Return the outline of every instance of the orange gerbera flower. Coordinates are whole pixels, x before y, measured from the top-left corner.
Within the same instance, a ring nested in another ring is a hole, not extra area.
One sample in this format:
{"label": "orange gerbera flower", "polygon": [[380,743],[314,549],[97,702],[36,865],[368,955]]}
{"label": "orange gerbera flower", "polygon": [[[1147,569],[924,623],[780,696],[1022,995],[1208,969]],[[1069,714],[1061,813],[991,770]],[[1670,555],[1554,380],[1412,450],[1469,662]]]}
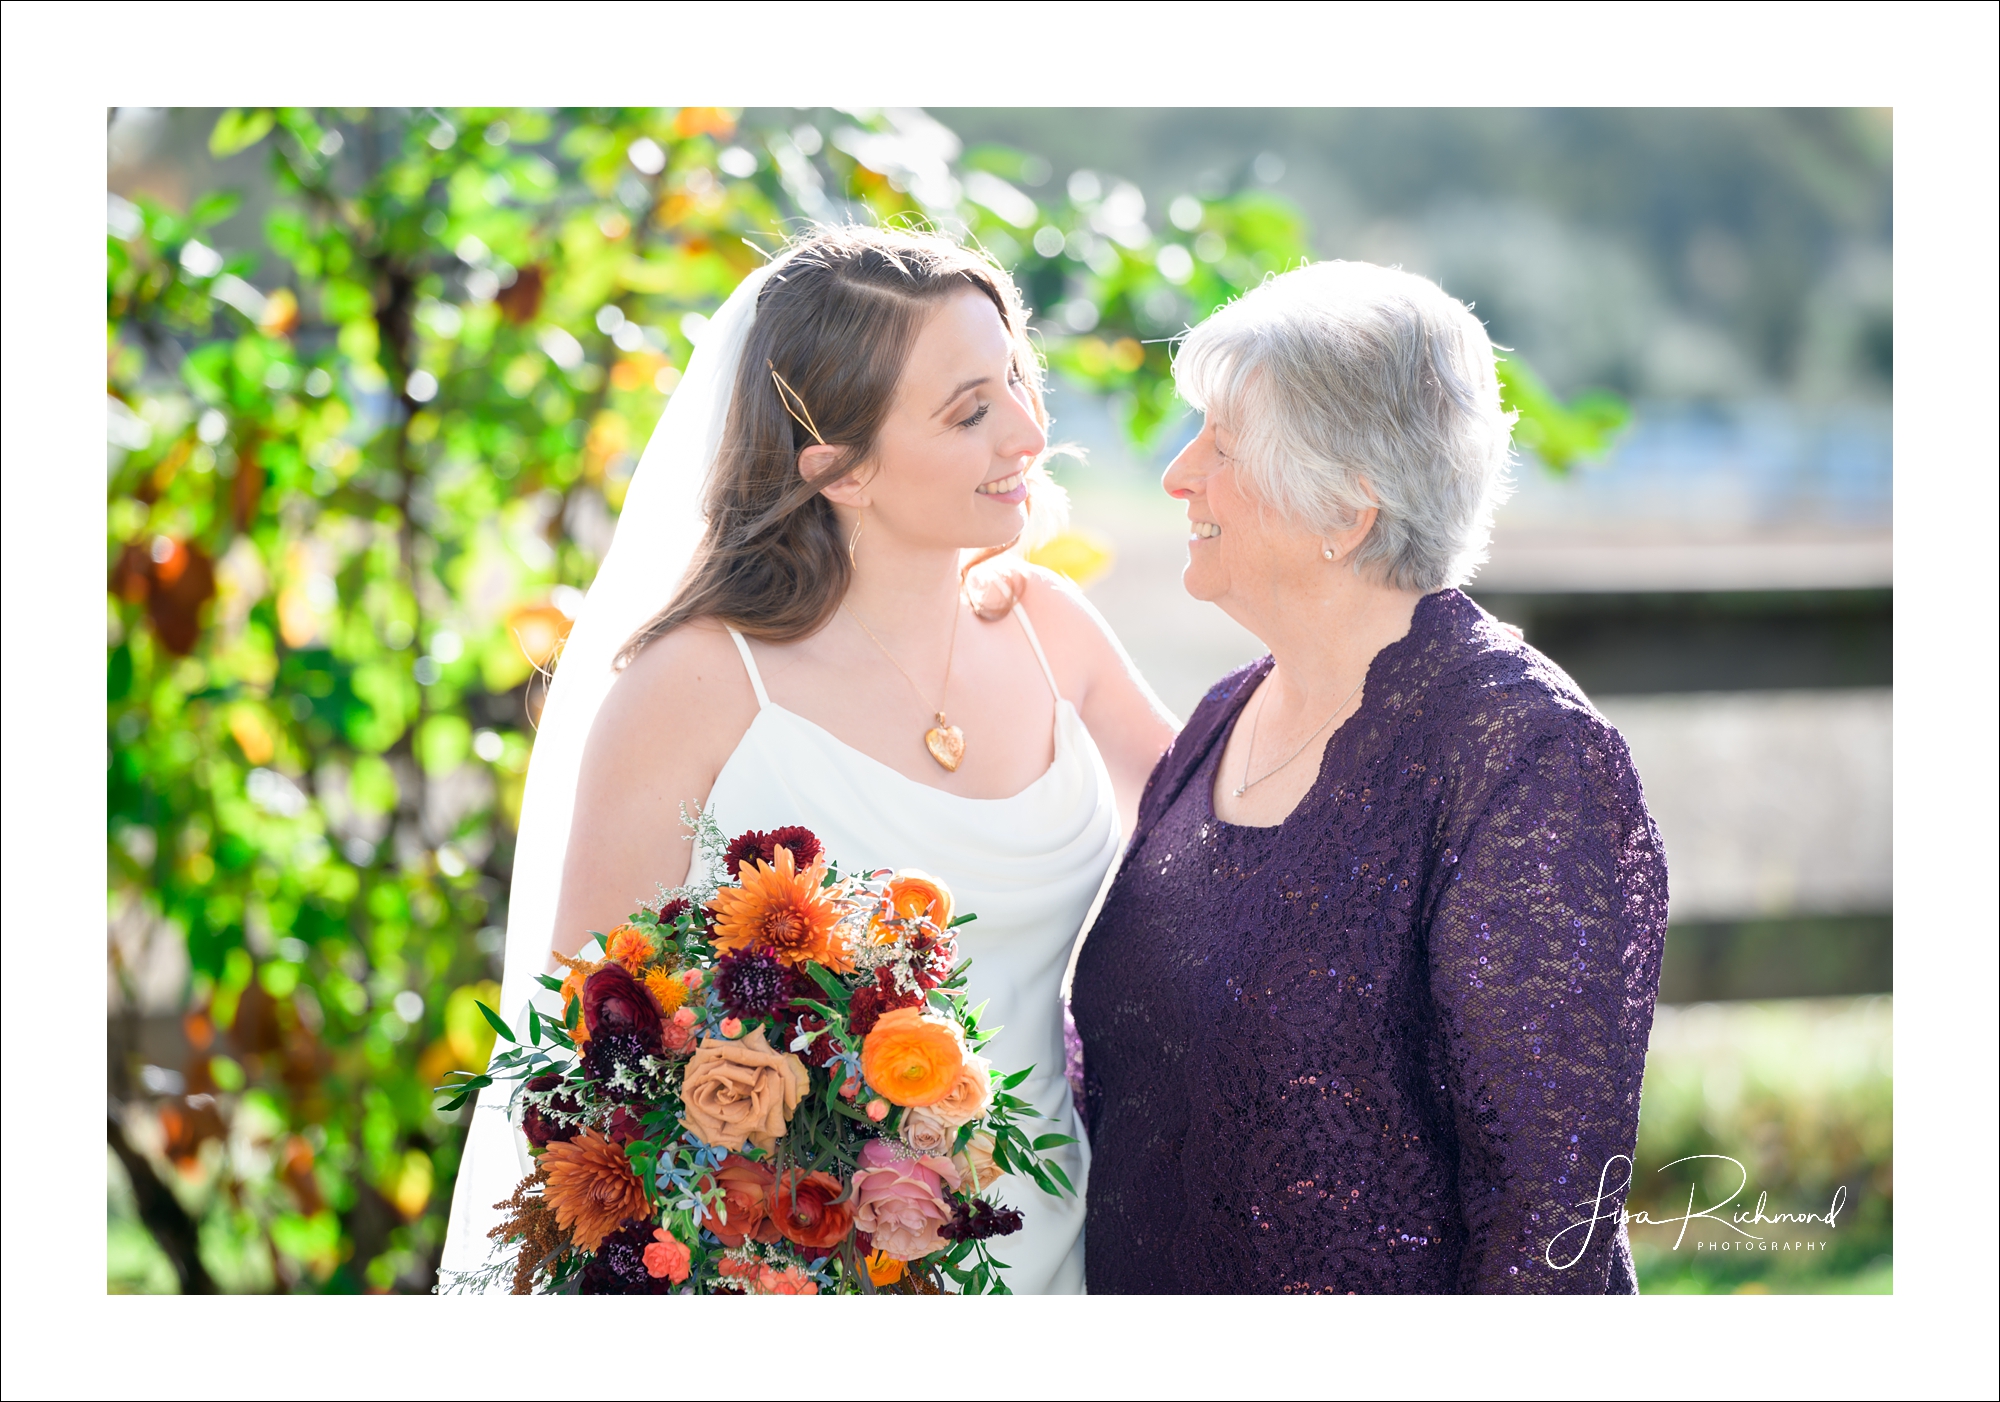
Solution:
{"label": "orange gerbera flower", "polygon": [[[888,917],[905,920],[928,918],[940,931],[948,927],[952,916],[953,900],[950,890],[944,883],[916,869],[905,869],[897,873],[888,884],[886,894],[890,907]],[[871,938],[878,942],[888,942],[896,932],[879,918],[871,926]]]}
{"label": "orange gerbera flower", "polygon": [[595,1252],[606,1237],[628,1218],[647,1216],[646,1192],[621,1149],[590,1129],[584,1131],[568,1142],[551,1142],[543,1152],[541,1166],[548,1179],[544,1192],[561,1225],[570,1230],[574,1240],[586,1250]]}
{"label": "orange gerbera flower", "polygon": [[835,972],[849,972],[854,965],[837,929],[840,913],[836,899],[821,888],[826,866],[818,860],[804,871],[797,871],[789,848],[779,847],[774,863],[744,861],[739,886],[722,888],[708,905],[714,915],[711,941],[722,950],[766,949],[788,964],[816,962]]}
{"label": "orange gerbera flower", "polygon": [[605,945],[608,959],[616,961],[624,966],[627,972],[637,977],[641,969],[656,953],[653,937],[643,928],[628,923],[617,926],[606,939]]}
{"label": "orange gerbera flower", "polygon": [[921,1007],[895,1009],[880,1016],[862,1044],[861,1063],[864,1079],[881,1097],[904,1108],[932,1105],[949,1094],[965,1068],[966,1050],[957,1026],[926,1017]]}

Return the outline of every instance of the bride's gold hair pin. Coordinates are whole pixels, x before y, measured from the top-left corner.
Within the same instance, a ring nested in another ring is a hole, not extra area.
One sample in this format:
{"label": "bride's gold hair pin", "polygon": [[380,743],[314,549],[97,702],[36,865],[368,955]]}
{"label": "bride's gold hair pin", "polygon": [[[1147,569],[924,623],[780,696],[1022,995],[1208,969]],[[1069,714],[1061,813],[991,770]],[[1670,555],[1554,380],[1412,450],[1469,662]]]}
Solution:
{"label": "bride's gold hair pin", "polygon": [[801,396],[782,378],[771,361],[767,358],[767,365],[781,400],[788,413],[810,434],[817,445],[825,446],[825,439],[817,429]]}

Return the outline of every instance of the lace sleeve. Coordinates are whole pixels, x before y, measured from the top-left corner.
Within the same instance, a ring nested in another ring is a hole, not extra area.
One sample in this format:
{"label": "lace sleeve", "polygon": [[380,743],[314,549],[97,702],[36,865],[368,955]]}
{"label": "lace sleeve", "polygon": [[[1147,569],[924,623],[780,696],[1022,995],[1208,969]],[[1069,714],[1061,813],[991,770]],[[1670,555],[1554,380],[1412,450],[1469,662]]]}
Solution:
{"label": "lace sleeve", "polygon": [[[1505,718],[1494,718],[1468,753],[1481,755],[1488,772],[1471,777],[1445,821],[1445,878],[1429,932],[1429,979],[1442,1035],[1443,1063],[1438,1072],[1458,1136],[1458,1178],[1467,1234],[1458,1287],[1466,1292],[1623,1293],[1634,1288],[1619,1218],[1636,1134],[1640,1089],[1666,919],[1665,862],[1623,740],[1593,714],[1572,712],[1534,737],[1509,737]],[[1590,1219],[1594,1208],[1610,1216],[1551,1242],[1564,1227]]]}

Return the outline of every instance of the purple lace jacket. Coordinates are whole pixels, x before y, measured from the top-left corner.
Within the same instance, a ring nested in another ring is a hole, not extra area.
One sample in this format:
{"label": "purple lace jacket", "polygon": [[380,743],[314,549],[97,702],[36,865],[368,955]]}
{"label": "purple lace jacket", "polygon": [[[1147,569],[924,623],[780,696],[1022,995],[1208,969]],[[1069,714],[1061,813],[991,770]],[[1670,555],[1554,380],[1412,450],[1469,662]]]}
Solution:
{"label": "purple lace jacket", "polygon": [[1087,1207],[1087,1280],[1091,1293],[1458,1292],[1635,1293],[1637,1284],[1620,1219],[1667,917],[1667,879],[1661,844],[1625,744],[1562,672],[1454,589],[1421,599],[1410,632],[1372,661],[1361,707],[1328,741],[1317,782],[1281,826],[1242,828],[1214,817],[1211,783],[1227,734],[1271,659],[1233,673],[1210,691],[1151,777],[1122,867],[1080,956],[1072,987],[1092,1148]]}

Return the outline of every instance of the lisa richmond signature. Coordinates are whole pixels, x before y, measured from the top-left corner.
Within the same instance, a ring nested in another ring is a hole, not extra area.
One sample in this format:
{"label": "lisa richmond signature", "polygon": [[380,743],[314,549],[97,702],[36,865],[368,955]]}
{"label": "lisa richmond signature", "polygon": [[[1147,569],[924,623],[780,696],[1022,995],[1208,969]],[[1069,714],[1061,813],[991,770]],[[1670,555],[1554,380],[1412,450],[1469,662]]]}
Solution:
{"label": "lisa richmond signature", "polygon": [[[1747,1228],[1765,1224],[1778,1225],[1822,1224],[1832,1230],[1848,1196],[1845,1184],[1837,1187],[1826,1213],[1766,1213],[1768,1194],[1760,1191],[1753,1208],[1723,1214],[1747,1189],[1748,1171],[1741,1162],[1722,1154],[1693,1154],[1662,1166],[1660,1172],[1694,1161],[1713,1160],[1732,1164],[1740,1178],[1735,1188],[1718,1203],[1696,1209],[1696,1185],[1690,1183],[1685,1213],[1654,1219],[1646,1211],[1606,1208],[1607,1199],[1620,1200],[1633,1181],[1634,1165],[1628,1155],[1615,1156],[1604,1165],[1594,1201],[1577,1205],[1590,1207],[1591,1215],[1562,1229],[1550,1239],[1544,1258],[1552,1269],[1567,1269],[1583,1259],[1599,1222],[1680,1227],[1672,1249],[1678,1249],[1692,1221],[1711,1220],[1752,1241],[1765,1239]],[[1580,1230],[1582,1239],[1568,1260],[1557,1260],[1558,1243]],[[1624,1181],[1612,1185],[1611,1178],[1619,1165],[1623,1165]]]}

